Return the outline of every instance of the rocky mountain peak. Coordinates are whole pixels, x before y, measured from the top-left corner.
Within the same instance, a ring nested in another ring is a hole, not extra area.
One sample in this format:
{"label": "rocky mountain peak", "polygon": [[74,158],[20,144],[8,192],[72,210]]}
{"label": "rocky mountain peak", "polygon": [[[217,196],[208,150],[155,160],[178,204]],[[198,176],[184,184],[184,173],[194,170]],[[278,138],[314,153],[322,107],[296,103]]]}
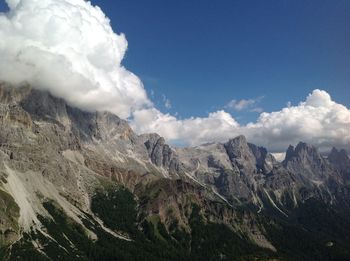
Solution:
{"label": "rocky mountain peak", "polygon": [[333,147],[329,155],[328,154],[328,159],[333,162],[335,161],[347,163],[350,162],[350,160],[347,151],[344,149],[339,150],[334,147]]}
{"label": "rocky mountain peak", "polygon": [[237,137],[228,141],[224,146],[230,159],[232,164],[236,166],[240,169],[246,169],[246,171],[251,173],[259,171],[268,172],[272,171],[273,165],[277,163],[273,156],[269,154],[266,148],[257,146],[251,143],[248,143],[245,136],[241,135]]}
{"label": "rocky mountain peak", "polygon": [[172,174],[176,173],[176,172],[180,171],[180,165],[177,153],[166,143],[165,139],[157,134],[153,133],[154,134],[147,134],[141,135],[141,139],[144,141],[144,144],[148,152],[149,157],[152,163],[156,165],[157,167],[161,167],[167,170]]}
{"label": "rocky mountain peak", "polygon": [[260,171],[264,171],[266,173],[270,172],[277,163],[277,162],[273,155],[269,153],[268,153],[267,149],[263,147],[257,146],[254,144],[248,143],[248,145],[255,158],[256,162],[256,166]]}
{"label": "rocky mountain peak", "polygon": [[297,174],[301,179],[308,182],[311,180],[314,182],[322,181],[326,180],[331,177],[335,177],[336,173],[332,167],[322,155],[318,152],[317,148],[311,145],[304,142],[299,142],[296,147],[290,146],[287,150],[285,159],[282,164],[290,171]]}
{"label": "rocky mountain peak", "polygon": [[233,139],[231,139],[226,143],[224,145],[230,158],[230,159],[241,158],[248,158],[252,156],[251,152],[246,139],[245,136],[241,135]]}
{"label": "rocky mountain peak", "polygon": [[286,152],[286,156],[284,161],[285,163],[296,159],[301,160],[312,160],[310,161],[316,160],[318,161],[322,159],[322,157],[318,151],[317,152],[317,148],[311,145],[304,142],[299,142],[296,147],[295,147],[291,145],[289,146]]}
{"label": "rocky mountain peak", "polygon": [[251,150],[247,142],[246,138],[242,135],[230,140],[226,143],[224,145],[225,148],[230,160],[233,167],[238,169],[240,172],[246,176],[250,176],[254,173],[256,172],[256,159]]}
{"label": "rocky mountain peak", "polygon": [[342,149],[343,150],[337,150],[337,149],[333,147],[333,148],[328,156],[328,161],[339,171],[343,174],[343,176],[346,180],[350,180],[350,159],[348,155],[346,150]]}
{"label": "rocky mountain peak", "polygon": [[286,152],[285,158],[284,162],[285,160],[285,162],[290,160],[291,159],[295,156],[295,150],[294,146],[290,145],[289,146]]}
{"label": "rocky mountain peak", "polygon": [[85,141],[89,142],[93,139],[108,141],[116,140],[117,139],[135,141],[137,136],[130,127],[127,121],[121,119],[115,114],[108,112],[87,112],[70,106],[65,100],[56,97],[45,91],[34,89],[27,85],[25,85],[18,87],[14,87],[7,84],[0,84],[0,100],[1,104],[11,104],[23,109],[27,113],[28,113],[34,122],[49,122],[61,127],[67,131],[71,131]]}
{"label": "rocky mountain peak", "polygon": [[299,142],[296,147],[295,149],[295,153],[298,155],[316,155],[318,156],[319,154],[317,150],[317,148],[312,145],[308,144],[304,142]]}
{"label": "rocky mountain peak", "polygon": [[228,142],[233,145],[236,146],[243,146],[247,145],[247,140],[245,136],[244,135],[240,135],[234,138],[229,140]]}

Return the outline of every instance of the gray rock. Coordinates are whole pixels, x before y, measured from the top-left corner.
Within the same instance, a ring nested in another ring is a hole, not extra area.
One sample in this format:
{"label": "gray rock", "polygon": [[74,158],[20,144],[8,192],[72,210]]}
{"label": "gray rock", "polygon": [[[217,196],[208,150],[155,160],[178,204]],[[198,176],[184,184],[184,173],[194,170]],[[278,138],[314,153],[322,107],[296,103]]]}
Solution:
{"label": "gray rock", "polygon": [[346,181],[350,181],[350,160],[346,150],[342,149],[343,150],[337,150],[337,149],[333,147],[329,155],[328,156],[328,160],[343,176],[343,177]]}
{"label": "gray rock", "polygon": [[322,182],[326,181],[330,178],[333,178],[339,180],[339,175],[337,172],[317,150],[314,146],[301,142],[295,148],[290,145],[286,153],[286,157],[283,163],[284,167],[288,170],[296,174],[305,184],[309,184],[313,182]]}
{"label": "gray rock", "polygon": [[[27,86],[15,88],[2,84],[0,90],[0,171],[4,172],[1,185],[6,190],[9,175],[14,173],[27,193],[34,212],[44,215],[45,211],[40,208],[41,197],[57,200],[73,217],[80,219],[73,213],[80,213],[79,209],[89,212],[90,200],[96,188],[108,182],[116,182],[125,186],[136,193],[140,191],[148,191],[150,183],[165,187],[169,201],[175,206],[179,200],[188,207],[192,204],[183,193],[191,193],[196,200],[204,206],[210,205],[212,201],[228,202],[234,206],[244,204],[254,205],[260,209],[267,204],[282,211],[289,210],[283,199],[287,195],[294,200],[294,207],[300,202],[312,197],[323,199],[327,202],[336,202],[338,198],[347,199],[350,192],[343,186],[343,177],[348,177],[349,159],[344,151],[333,150],[327,160],[312,146],[301,142],[295,147],[289,146],[284,163],[278,163],[266,149],[247,142],[244,136],[234,138],[225,143],[212,143],[190,148],[171,148],[159,134],[149,134],[137,135],[130,127],[128,122],[111,113],[105,112],[85,112],[71,106],[61,99],[56,98],[46,92],[34,90]],[[165,210],[168,206],[161,197],[157,197],[160,203],[152,211]],[[178,216],[183,216],[182,210],[178,208],[176,212]],[[227,220],[233,216],[224,214]],[[158,188],[154,187],[151,192],[157,192]],[[177,186],[187,188],[179,191]],[[168,214],[162,212],[165,220]],[[183,217],[183,224],[188,221]]]}

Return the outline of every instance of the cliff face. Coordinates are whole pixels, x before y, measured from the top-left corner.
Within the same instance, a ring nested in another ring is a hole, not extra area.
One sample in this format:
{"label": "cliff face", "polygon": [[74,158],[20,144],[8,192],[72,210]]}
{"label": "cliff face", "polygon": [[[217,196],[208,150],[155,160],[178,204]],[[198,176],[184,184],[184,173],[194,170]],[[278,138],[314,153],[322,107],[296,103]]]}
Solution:
{"label": "cliff face", "polygon": [[286,157],[283,163],[286,168],[287,169],[293,172],[302,179],[305,183],[312,182],[323,182],[331,178],[336,179],[340,182],[341,178],[334,167],[323,157],[321,155],[314,146],[301,142],[294,149],[291,145],[287,150]]}
{"label": "cliff face", "polygon": [[[39,253],[49,250],[44,240],[48,240],[53,244],[50,249],[64,247],[69,254],[79,249],[87,255],[86,249],[80,249],[82,242],[71,241],[78,236],[72,232],[67,224],[76,224],[82,232],[81,236],[99,242],[105,237],[111,237],[115,240],[130,242],[130,247],[140,243],[140,232],[151,241],[161,238],[170,248],[182,243],[185,252],[192,248],[186,244],[197,235],[196,228],[208,229],[222,224],[232,240],[257,247],[270,254],[285,248],[271,238],[271,231],[282,226],[279,220],[288,220],[295,217],[308,201],[315,200],[327,206],[349,206],[348,171],[349,159],[344,151],[333,150],[327,159],[321,156],[313,146],[303,143],[289,148],[284,161],[280,163],[264,148],[248,143],[244,136],[234,138],[225,143],[213,143],[191,148],[172,148],[157,134],[136,135],[126,121],[109,112],[85,112],[70,106],[64,100],[56,98],[46,92],[38,91],[28,86],[15,88],[1,83],[0,93],[0,248],[13,245],[10,249],[20,255],[18,244],[35,249]],[[63,216],[70,221],[59,225],[67,230],[63,236],[55,230],[49,220],[55,220],[57,226]],[[185,243],[180,240],[179,233],[189,237]],[[221,247],[219,255],[229,252]],[[70,246],[64,246],[70,241],[74,246],[70,251]],[[10,254],[6,249],[4,256],[8,258]],[[123,213],[125,217],[117,219]]]}
{"label": "cliff face", "polygon": [[342,149],[343,150],[338,150],[335,148],[333,148],[328,156],[328,160],[343,176],[345,180],[345,181],[349,182],[350,180],[350,159],[348,155],[346,150]]}

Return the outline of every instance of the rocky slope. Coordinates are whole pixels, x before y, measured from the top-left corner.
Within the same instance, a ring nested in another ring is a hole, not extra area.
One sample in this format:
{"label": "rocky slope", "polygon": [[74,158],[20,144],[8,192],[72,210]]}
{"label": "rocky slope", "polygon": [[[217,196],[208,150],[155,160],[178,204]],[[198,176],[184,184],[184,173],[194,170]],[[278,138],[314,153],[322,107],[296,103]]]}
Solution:
{"label": "rocky slope", "polygon": [[[345,151],[334,149],[327,158],[323,157],[314,146],[300,142],[296,147],[289,147],[284,161],[280,163],[264,148],[248,143],[244,136],[234,138],[225,143],[213,143],[191,148],[172,148],[157,134],[136,135],[126,121],[108,112],[84,112],[45,92],[35,90],[28,86],[14,87],[1,83],[0,91],[0,258],[25,260],[30,252],[35,260],[88,260],[141,259],[151,260],[188,259],[197,260],[210,259],[295,259],[306,258],[310,260],[341,258],[350,258],[349,235],[342,232],[350,227],[349,180],[350,161]],[[297,244],[300,237],[309,237],[308,249],[304,249]],[[288,240],[282,238],[288,234]]]}

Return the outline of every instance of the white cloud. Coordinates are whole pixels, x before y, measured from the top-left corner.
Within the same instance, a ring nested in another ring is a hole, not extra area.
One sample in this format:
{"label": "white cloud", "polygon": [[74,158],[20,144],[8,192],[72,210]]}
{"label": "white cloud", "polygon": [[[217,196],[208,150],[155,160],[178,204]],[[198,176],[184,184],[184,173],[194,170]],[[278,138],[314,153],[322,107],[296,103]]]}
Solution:
{"label": "white cloud", "polygon": [[132,111],[152,105],[138,77],[124,68],[121,63],[127,49],[127,42],[124,35],[114,33],[110,25],[110,21],[98,7],[92,6],[90,2],[79,0],[6,0],[11,12],[0,14],[0,79],[17,84],[27,82],[38,88],[50,91],[54,95],[64,98],[70,103],[86,110],[108,110],[114,112],[124,118],[129,117]]}
{"label": "white cloud", "polygon": [[300,141],[304,141],[318,146],[322,149],[328,149],[332,146],[344,147],[350,149],[350,110],[344,106],[333,101],[327,92],[320,90],[314,90],[305,101],[296,106],[291,106],[284,108],[279,111],[268,113],[261,113],[257,121],[246,125],[239,125],[231,115],[224,111],[220,111],[209,114],[207,118],[191,118],[183,120],[178,120],[174,117],[167,114],[163,114],[156,109],[146,110],[136,113],[132,125],[139,132],[158,132],[170,142],[180,140],[184,141],[187,145],[197,145],[205,142],[216,141],[223,141],[241,134],[247,136],[248,140],[259,145],[265,146],[272,151],[277,152],[281,152],[285,150],[289,144],[295,144]]}
{"label": "white cloud", "polygon": [[[194,117],[182,120],[179,120],[175,117],[168,114],[164,114],[154,108],[152,109],[146,109],[135,112],[133,120],[131,123],[132,127],[139,133],[155,132],[166,138],[169,142],[182,140],[185,144],[194,145],[205,142],[223,140],[227,139],[229,133],[234,129],[238,129],[239,125],[231,116],[230,114],[224,111],[219,111],[211,113],[206,118]],[[233,138],[236,134],[235,133],[231,133]]]}
{"label": "white cloud", "polygon": [[167,109],[171,109],[172,108],[171,101],[164,95],[162,95],[162,99],[165,107]]}
{"label": "white cloud", "polygon": [[263,109],[260,107],[256,107],[252,109],[251,108],[250,112],[255,112],[259,113],[263,112]]}
{"label": "white cloud", "polygon": [[318,146],[325,149],[334,146],[350,148],[350,110],[344,106],[333,101],[327,92],[318,89],[309,94],[305,101],[296,106],[290,106],[276,112],[266,113],[261,114],[256,123],[252,123],[242,127],[250,139],[258,144],[262,144],[276,151],[281,151],[285,149],[288,144],[294,144],[300,141],[304,141]]}
{"label": "white cloud", "polygon": [[252,105],[255,104],[255,100],[251,99],[245,100],[247,99],[243,99],[238,101],[236,100],[231,100],[226,106],[227,108],[231,108],[236,110],[239,111],[243,110]]}
{"label": "white cloud", "polygon": [[225,107],[225,108],[229,109],[233,109],[237,111],[240,111],[245,110],[251,108],[250,111],[255,112],[262,112],[262,109],[258,107],[254,107],[256,104],[260,102],[263,98],[263,96],[261,96],[254,99],[246,99],[236,100],[234,99],[229,102]]}

